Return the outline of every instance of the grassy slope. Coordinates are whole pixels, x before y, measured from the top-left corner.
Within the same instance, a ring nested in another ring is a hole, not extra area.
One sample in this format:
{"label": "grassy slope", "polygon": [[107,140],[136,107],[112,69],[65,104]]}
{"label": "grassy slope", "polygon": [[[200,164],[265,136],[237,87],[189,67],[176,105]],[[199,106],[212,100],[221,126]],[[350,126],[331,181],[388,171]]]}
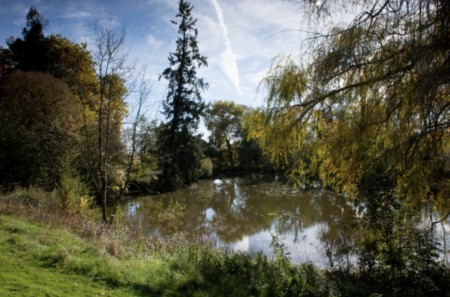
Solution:
{"label": "grassy slope", "polygon": [[79,253],[90,248],[88,245],[67,232],[60,230],[51,230],[34,225],[13,217],[5,216],[0,216],[0,296],[138,296],[140,292],[134,288],[120,287],[111,285],[104,281],[96,281],[90,274],[80,275],[69,273],[63,267],[58,265],[57,259],[63,257],[69,257],[73,254]]}
{"label": "grassy slope", "polygon": [[[66,230],[52,228],[31,223],[16,216],[0,215],[0,296],[237,296],[329,296],[332,290],[314,270],[308,273],[314,280],[310,285],[306,279],[305,271],[273,264],[262,257],[253,258],[243,255],[223,256],[219,253],[194,247],[187,247],[171,254],[158,252],[150,256],[138,255],[126,255],[120,259],[112,256],[97,244],[78,237]],[[320,291],[325,294],[316,294]]]}

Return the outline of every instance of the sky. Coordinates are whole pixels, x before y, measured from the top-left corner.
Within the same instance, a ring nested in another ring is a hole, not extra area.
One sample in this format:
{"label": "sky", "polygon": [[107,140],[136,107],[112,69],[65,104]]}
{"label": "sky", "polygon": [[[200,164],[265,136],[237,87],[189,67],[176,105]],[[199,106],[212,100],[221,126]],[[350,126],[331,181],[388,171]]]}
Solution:
{"label": "sky", "polygon": [[[258,87],[261,80],[268,71],[274,58],[281,55],[291,55],[298,58],[301,54],[303,42],[307,36],[299,4],[283,0],[192,0],[194,18],[197,18],[198,39],[200,52],[208,58],[208,67],[200,69],[197,75],[209,83],[209,89],[202,94],[207,103],[216,100],[232,100],[240,104],[256,107],[264,104],[264,97]],[[127,31],[126,47],[129,51],[131,60],[136,63],[137,68],[146,67],[147,75],[152,82],[153,88],[147,110],[149,118],[158,116],[161,102],[165,97],[167,89],[167,81],[157,79],[163,70],[168,67],[167,55],[175,50],[175,43],[178,28],[169,21],[175,19],[179,0],[0,0],[0,45],[6,46],[6,39],[11,36],[20,37],[26,21],[26,15],[31,5],[35,6],[44,18],[49,21],[44,34],[60,34],[76,43],[85,42],[93,49],[96,26],[100,27],[107,22],[111,22],[119,29],[123,27]]]}

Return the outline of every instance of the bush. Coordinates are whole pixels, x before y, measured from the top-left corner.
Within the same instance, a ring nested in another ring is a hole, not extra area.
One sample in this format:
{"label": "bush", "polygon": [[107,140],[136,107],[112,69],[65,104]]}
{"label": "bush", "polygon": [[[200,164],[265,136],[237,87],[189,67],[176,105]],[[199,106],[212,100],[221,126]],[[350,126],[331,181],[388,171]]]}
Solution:
{"label": "bush", "polygon": [[178,271],[176,292],[181,296],[303,296],[339,296],[334,284],[328,281],[325,276],[312,266],[294,266],[288,263],[274,262],[269,260],[263,255],[251,256],[247,254],[236,254],[224,255],[219,252],[193,246],[177,251],[172,259],[171,271]]}
{"label": "bush", "polygon": [[54,196],[57,202],[63,211],[68,212],[76,212],[82,209],[89,207],[92,202],[92,198],[89,196],[89,192],[87,186],[82,183],[78,177],[68,174],[63,174],[57,187],[54,192]]}
{"label": "bush", "polygon": [[27,189],[23,188],[18,188],[13,192],[9,193],[6,197],[6,202],[14,204],[18,204],[31,207],[38,207],[43,202],[43,198],[45,195],[43,191],[39,189],[31,187]]}
{"label": "bush", "polygon": [[200,171],[201,178],[204,178],[212,176],[213,172],[213,164],[211,159],[210,158],[206,158],[201,160],[201,164]]}

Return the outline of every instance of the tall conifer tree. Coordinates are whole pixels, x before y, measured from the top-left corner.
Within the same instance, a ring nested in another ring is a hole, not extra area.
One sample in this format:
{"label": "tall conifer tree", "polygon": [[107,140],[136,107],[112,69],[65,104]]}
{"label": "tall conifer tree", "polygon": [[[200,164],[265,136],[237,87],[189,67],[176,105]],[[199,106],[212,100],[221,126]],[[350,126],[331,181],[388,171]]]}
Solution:
{"label": "tall conifer tree", "polygon": [[200,93],[208,87],[202,78],[197,78],[197,69],[207,65],[206,57],[201,55],[199,51],[197,39],[198,32],[195,26],[197,21],[192,15],[192,5],[184,0],[180,0],[177,16],[178,20],[171,23],[179,26],[175,52],[169,54],[169,66],[160,76],[168,80],[168,90],[167,97],[163,104],[164,110],[167,120],[160,136],[160,153],[162,157],[163,177],[163,187],[167,189],[173,189],[180,185],[189,184],[197,179],[198,168],[202,155],[198,138],[193,135],[198,126],[199,120],[205,109],[205,104]]}

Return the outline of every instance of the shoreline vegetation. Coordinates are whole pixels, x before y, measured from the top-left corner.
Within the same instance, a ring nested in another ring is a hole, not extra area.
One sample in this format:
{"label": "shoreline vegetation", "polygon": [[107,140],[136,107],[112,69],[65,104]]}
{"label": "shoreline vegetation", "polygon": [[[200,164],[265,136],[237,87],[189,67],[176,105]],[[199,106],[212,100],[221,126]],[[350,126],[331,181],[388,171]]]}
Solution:
{"label": "shoreline vegetation", "polygon": [[358,270],[350,271],[327,269],[321,270],[310,264],[291,265],[281,243],[274,243],[274,259],[269,259],[261,255],[253,256],[237,253],[225,253],[205,247],[193,245],[175,238],[164,242],[157,238],[145,238],[139,231],[131,232],[118,222],[112,225],[100,223],[98,209],[90,209],[82,197],[63,205],[57,194],[31,188],[27,190],[19,190],[0,197],[0,247],[2,264],[0,268],[0,296],[64,296],[69,293],[73,296],[295,296],[448,296],[450,273],[445,266],[433,265],[426,271],[416,271],[418,275],[378,275],[372,278]]}

